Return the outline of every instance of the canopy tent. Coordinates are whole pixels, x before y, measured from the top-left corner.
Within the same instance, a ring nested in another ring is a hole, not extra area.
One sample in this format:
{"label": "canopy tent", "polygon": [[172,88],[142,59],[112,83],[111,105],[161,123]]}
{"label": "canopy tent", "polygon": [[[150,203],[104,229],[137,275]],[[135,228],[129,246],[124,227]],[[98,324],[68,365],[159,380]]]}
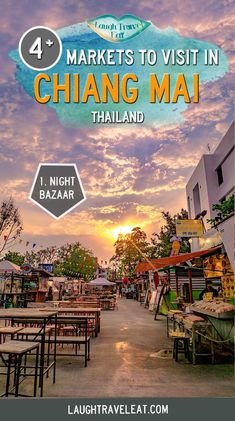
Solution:
{"label": "canopy tent", "polygon": [[7,273],[17,272],[21,272],[21,267],[7,260],[3,260],[1,261],[0,262],[0,272],[2,273],[9,272]]}
{"label": "canopy tent", "polygon": [[98,278],[96,278],[88,283],[87,285],[94,286],[113,286],[116,284],[113,282],[111,282],[106,279],[107,278],[100,277]]}
{"label": "canopy tent", "polygon": [[160,269],[169,266],[173,266],[193,259],[200,256],[212,254],[221,248],[221,245],[206,250],[202,250],[194,252],[181,254],[181,255],[174,256],[163,258],[155,259],[151,259],[151,260],[138,263],[135,269],[136,274],[137,273],[142,273],[147,271]]}

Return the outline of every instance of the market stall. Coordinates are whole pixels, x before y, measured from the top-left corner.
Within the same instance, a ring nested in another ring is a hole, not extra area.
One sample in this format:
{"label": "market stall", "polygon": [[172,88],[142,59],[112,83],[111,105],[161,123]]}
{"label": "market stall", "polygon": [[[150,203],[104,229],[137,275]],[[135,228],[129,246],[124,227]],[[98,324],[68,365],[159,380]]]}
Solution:
{"label": "market stall", "polygon": [[234,309],[235,309],[234,305],[229,302],[222,299],[215,299],[208,301],[200,301],[193,303],[190,309],[193,313],[198,315],[202,317],[210,323],[212,327],[212,335],[214,339],[218,341],[218,343],[224,344],[226,346],[233,346],[234,342],[234,337],[235,333],[234,328],[234,315],[235,317]]}
{"label": "market stall", "polygon": [[12,307],[27,307],[28,302],[44,302],[48,293],[48,289],[52,282],[51,279],[52,274],[45,270],[36,268],[37,269],[31,268],[27,273],[18,266],[6,261],[2,261],[0,264],[0,306],[5,308]]}
{"label": "market stall", "polygon": [[89,292],[96,293],[97,293],[99,303],[103,311],[104,310],[108,310],[117,308],[116,303],[116,296],[114,293],[114,289],[116,288],[116,284],[117,283],[108,281],[106,278],[102,277],[98,277],[88,283],[87,286],[89,288]]}
{"label": "market stall", "polygon": [[26,294],[23,290],[22,280],[19,275],[21,274],[21,268],[17,265],[11,262],[3,259],[0,263],[0,307],[11,307],[15,306],[20,307],[20,306],[24,307],[25,300]]}
{"label": "market stall", "polygon": [[212,363],[216,363],[215,355],[222,353],[224,349],[234,355],[234,322],[235,308],[233,304],[227,302],[222,299],[215,299],[210,301],[203,300],[186,307],[184,311],[176,310],[170,310],[167,315],[167,336],[172,336],[172,332],[176,336],[182,332],[186,332],[190,340],[189,342],[191,350],[191,360],[193,364],[206,357],[210,357]]}
{"label": "market stall", "polygon": [[136,268],[136,273],[141,273],[148,271],[150,278],[153,271],[158,272],[159,280],[155,295],[150,298],[149,303],[155,311],[155,319],[158,312],[167,315],[167,334],[176,339],[181,335],[184,342],[190,345],[193,364],[203,357],[210,357],[213,364],[215,360],[215,353],[224,349],[233,353],[234,347],[234,275],[228,258],[222,245],[210,249],[154,260],[139,263]]}
{"label": "market stall", "polygon": [[[203,261],[203,257],[207,258],[215,254],[216,256],[221,250],[221,246],[217,246],[206,250],[200,250],[196,252],[182,254],[165,258],[154,259],[145,262],[141,262],[137,265],[135,270],[136,274],[142,277],[144,273],[149,273],[149,284],[151,279],[157,272],[159,277],[165,280],[158,285],[157,286],[154,278],[153,288],[149,289],[152,296],[152,291],[157,290],[157,295],[159,297],[162,287],[161,283],[166,283],[166,279],[169,286],[169,293],[161,303],[158,302],[158,297],[155,300],[155,306],[161,305],[159,311],[165,315],[170,308],[177,308],[178,305],[180,308],[183,303],[192,303],[199,298],[199,294],[205,288],[205,277]],[[151,302],[151,295],[148,299],[148,303]],[[221,271],[219,276],[223,276],[223,271]],[[166,294],[161,294],[163,298]],[[231,273],[228,272],[227,275]]]}

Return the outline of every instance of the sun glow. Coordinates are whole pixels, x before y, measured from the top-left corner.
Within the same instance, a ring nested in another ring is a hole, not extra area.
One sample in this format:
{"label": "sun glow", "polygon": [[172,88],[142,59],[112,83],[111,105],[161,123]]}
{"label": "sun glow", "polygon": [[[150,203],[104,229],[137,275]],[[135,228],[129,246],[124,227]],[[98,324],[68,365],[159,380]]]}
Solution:
{"label": "sun glow", "polygon": [[115,239],[117,238],[119,234],[122,234],[123,235],[131,233],[131,232],[134,227],[135,226],[127,225],[122,225],[124,226],[119,226],[112,230],[112,234]]}

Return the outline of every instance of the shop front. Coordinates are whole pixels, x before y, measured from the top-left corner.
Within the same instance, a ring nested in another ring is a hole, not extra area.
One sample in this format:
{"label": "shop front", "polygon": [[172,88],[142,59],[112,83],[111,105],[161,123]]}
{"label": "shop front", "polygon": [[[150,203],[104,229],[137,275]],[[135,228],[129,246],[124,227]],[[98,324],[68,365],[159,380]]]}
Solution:
{"label": "shop front", "polygon": [[155,311],[155,319],[159,313],[167,315],[167,334],[175,339],[181,337],[188,342],[191,352],[191,359],[194,364],[203,358],[210,358],[212,363],[216,362],[216,355],[226,350],[233,354],[234,348],[234,275],[228,258],[222,245],[208,249],[151,261],[151,266],[148,261],[139,263],[136,268],[136,274],[143,270],[151,272],[154,264],[159,277],[159,285],[156,289],[155,307],[151,308]]}

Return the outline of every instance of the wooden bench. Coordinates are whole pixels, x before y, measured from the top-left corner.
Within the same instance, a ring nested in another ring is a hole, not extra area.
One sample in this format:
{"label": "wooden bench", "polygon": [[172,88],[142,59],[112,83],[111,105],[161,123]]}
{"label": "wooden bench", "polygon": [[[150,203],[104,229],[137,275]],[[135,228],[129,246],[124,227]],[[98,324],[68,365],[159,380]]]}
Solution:
{"label": "wooden bench", "polygon": [[13,340],[14,335],[15,335],[23,328],[19,327],[14,327],[8,326],[6,327],[1,327],[0,330],[0,345],[2,342],[2,336],[3,338],[3,342],[5,342],[7,334],[8,335],[10,335],[12,340]]}
{"label": "wooden bench", "polygon": [[[90,336],[56,336],[56,344],[59,345],[75,345],[75,354],[71,354],[71,353],[67,354],[63,353],[60,354],[56,353],[57,356],[84,356],[85,358],[85,367],[87,367],[87,363],[90,359]],[[85,350],[84,354],[79,354],[78,355],[77,350],[78,345],[80,348],[80,344],[85,346]],[[49,343],[49,344],[55,340],[55,336],[47,336],[44,342]]]}

